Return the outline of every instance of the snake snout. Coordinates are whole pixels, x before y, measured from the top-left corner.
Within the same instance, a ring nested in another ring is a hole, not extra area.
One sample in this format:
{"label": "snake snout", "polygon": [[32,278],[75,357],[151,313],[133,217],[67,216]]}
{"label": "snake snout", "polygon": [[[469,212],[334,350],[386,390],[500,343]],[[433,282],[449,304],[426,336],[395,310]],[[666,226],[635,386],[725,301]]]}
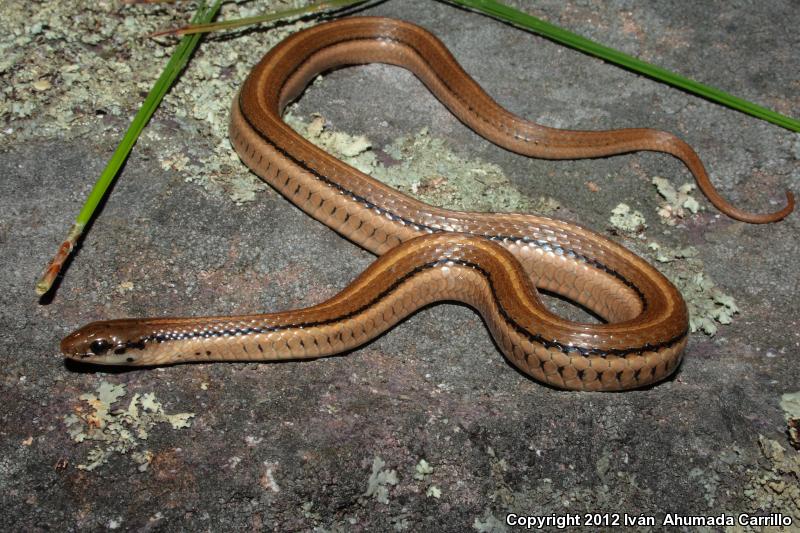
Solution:
{"label": "snake snout", "polygon": [[66,357],[78,360],[82,360],[91,357],[103,356],[113,348],[113,344],[110,337],[99,327],[97,323],[92,323],[73,332],[63,339],[60,344],[61,353]]}
{"label": "snake snout", "polygon": [[104,321],[91,323],[73,332],[63,339],[60,344],[61,352],[66,358],[81,362],[100,364],[129,364],[135,361],[127,352],[131,348],[141,348],[142,341],[133,341],[127,327],[130,321]]}

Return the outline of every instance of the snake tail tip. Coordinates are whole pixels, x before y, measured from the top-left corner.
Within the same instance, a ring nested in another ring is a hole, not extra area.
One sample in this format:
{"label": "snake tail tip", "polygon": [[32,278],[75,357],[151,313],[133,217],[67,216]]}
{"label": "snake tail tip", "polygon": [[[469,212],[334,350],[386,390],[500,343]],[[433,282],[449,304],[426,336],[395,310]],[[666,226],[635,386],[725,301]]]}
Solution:
{"label": "snake tail tip", "polygon": [[777,222],[782,220],[792,213],[795,207],[795,195],[791,190],[787,189],[785,192],[786,196],[786,205],[780,210],[774,213],[767,222]]}
{"label": "snake tail tip", "polygon": [[794,211],[795,205],[795,197],[793,192],[787,189],[785,192],[786,196],[786,205],[779,210],[768,214],[753,214],[728,205],[724,208],[718,205],[717,206],[720,211],[734,219],[744,222],[754,224],[765,224],[778,222],[784,219]]}

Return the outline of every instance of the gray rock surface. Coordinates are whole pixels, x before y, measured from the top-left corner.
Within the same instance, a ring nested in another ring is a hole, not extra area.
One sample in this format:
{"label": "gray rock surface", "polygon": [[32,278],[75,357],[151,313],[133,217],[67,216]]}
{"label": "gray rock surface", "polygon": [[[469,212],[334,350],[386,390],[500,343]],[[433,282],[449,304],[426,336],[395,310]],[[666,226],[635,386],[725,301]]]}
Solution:
{"label": "gray rock surface", "polygon": [[[655,212],[661,200],[649,180],[657,174],[680,184],[691,178],[677,161],[649,152],[597,160],[560,162],[525,159],[487,143],[451,116],[408,72],[378,65],[336,71],[307,91],[295,112],[303,117],[319,111],[335,129],[367,135],[378,148],[426,126],[455,152],[499,165],[520,191],[533,197],[551,196],[561,204],[558,216],[607,232],[611,210],[622,201],[645,213],[650,226],[644,236],[672,247],[696,246],[706,274],[735,299],[741,312],[713,337],[693,333],[682,367],[673,379],[646,390],[615,394],[561,392],[536,383],[507,365],[475,313],[467,308],[444,304],[421,312],[373,343],[343,357],[274,364],[203,364],[105,374],[65,364],[58,353],[59,338],[90,320],[128,316],[227,314],[304,307],[335,294],[374,258],[306,216],[272,191],[257,191],[254,201],[235,205],[220,182],[194,182],[159,159],[164,152],[184,154],[199,169],[218,143],[191,113],[158,112],[138,146],[53,297],[40,303],[33,296],[33,282],[61,239],[137,105],[136,95],[119,102],[121,113],[75,108],[86,119],[70,128],[47,129],[55,119],[36,105],[26,114],[13,111],[36,91],[9,83],[19,70],[34,67],[38,36],[53,29],[27,28],[16,62],[3,65],[3,132],[0,138],[0,229],[5,266],[0,272],[0,518],[6,530],[367,530],[501,531],[507,514],[559,516],[592,512],[662,516],[784,512],[799,525],[797,452],[788,447],[780,395],[799,390],[798,214],[779,224],[754,227],[721,216],[702,198],[705,210],[673,227],[662,226]],[[362,12],[403,18],[432,30],[485,89],[510,111],[552,126],[591,129],[646,126],[677,132],[699,151],[721,191],[736,204],[755,210],[774,210],[783,200],[783,188],[800,191],[797,135],[635,75],[504,24],[438,2],[390,0]],[[800,115],[797,3],[574,1],[513,4],[581,34],[796,117]],[[81,395],[94,393],[102,382],[125,386],[125,394],[111,409],[127,409],[134,394],[154,394],[166,413],[194,412],[187,429],[158,422],[125,454],[115,453],[93,471],[77,468],[100,441],[75,442],[65,418],[94,412]],[[212,161],[214,177],[242,171],[237,160]],[[228,87],[238,87],[248,62],[233,69]],[[84,46],[86,54],[100,54],[106,35]],[[192,65],[175,94],[192,92]],[[115,83],[143,83],[134,70]],[[642,240],[614,237],[645,252]],[[204,46],[191,65],[210,58]],[[423,458],[433,469],[417,468]]]}

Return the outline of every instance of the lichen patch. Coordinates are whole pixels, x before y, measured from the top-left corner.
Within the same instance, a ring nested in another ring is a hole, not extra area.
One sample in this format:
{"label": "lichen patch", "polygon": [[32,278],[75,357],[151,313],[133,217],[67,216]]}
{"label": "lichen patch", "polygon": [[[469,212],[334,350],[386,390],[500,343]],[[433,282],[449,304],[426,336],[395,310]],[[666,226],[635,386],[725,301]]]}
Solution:
{"label": "lichen patch", "polygon": [[[284,118],[295,130],[316,145],[357,169],[406,194],[434,206],[456,210],[486,212],[519,212],[551,214],[561,207],[557,201],[548,197],[533,199],[519,192],[499,166],[476,158],[463,157],[449,148],[445,140],[431,135],[426,127],[412,135],[401,136],[387,146],[376,149],[371,141],[364,136],[333,130],[320,114],[312,114],[310,123],[289,112]],[[377,149],[383,157],[378,158]]]}
{"label": "lichen patch", "polygon": [[751,479],[744,491],[744,495],[750,501],[752,510],[770,509],[792,516],[795,522],[800,521],[800,452],[785,449],[781,444],[774,440],[759,435],[758,440],[764,461],[761,465],[756,466],[756,470],[751,471]]}
{"label": "lichen patch", "polygon": [[676,189],[669,180],[659,177],[653,177],[652,182],[664,200],[660,205],[657,212],[663,223],[670,226],[675,226],[683,219],[698,212],[700,208],[700,204],[690,193],[697,188],[694,183],[686,183],[680,186]]}
{"label": "lichen patch", "polygon": [[655,260],[661,263],[660,269],[679,289],[687,305],[690,319],[689,324],[692,332],[701,331],[710,336],[716,335],[718,324],[730,324],[739,310],[733,297],[722,291],[704,270],[704,265],[695,247],[671,248],[662,246],[653,241],[648,244],[648,249],[655,253]]}
{"label": "lichen patch", "polygon": [[625,203],[620,203],[611,211],[611,215],[609,221],[613,227],[623,233],[633,235],[643,232],[647,227],[646,219],[643,214],[637,210],[635,210]]}
{"label": "lichen patch", "polygon": [[392,469],[385,469],[386,463],[381,457],[376,456],[373,461],[371,473],[367,483],[367,488],[363,496],[370,498],[374,498],[381,503],[385,504],[389,504],[389,487],[399,484],[396,470]]}
{"label": "lichen patch", "polygon": [[81,406],[76,407],[75,412],[65,416],[64,421],[71,438],[78,443],[90,441],[95,445],[88,453],[84,463],[77,465],[79,469],[91,471],[107,463],[110,457],[116,453],[129,454],[132,460],[139,464],[139,471],[145,471],[154,456],[150,450],[142,449],[143,442],[148,439],[150,433],[159,423],[168,423],[173,429],[190,428],[190,419],[194,417],[194,413],[186,413],[167,414],[154,393],[134,394],[125,408],[112,409],[126,394],[124,384],[116,385],[103,381],[98,386],[95,392],[81,395],[79,399],[89,405],[89,412]]}

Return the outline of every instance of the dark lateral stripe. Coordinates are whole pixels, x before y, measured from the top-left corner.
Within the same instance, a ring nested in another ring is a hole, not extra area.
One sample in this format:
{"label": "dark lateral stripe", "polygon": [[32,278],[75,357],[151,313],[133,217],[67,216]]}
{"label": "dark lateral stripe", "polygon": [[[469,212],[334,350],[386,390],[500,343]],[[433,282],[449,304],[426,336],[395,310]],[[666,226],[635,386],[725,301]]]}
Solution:
{"label": "dark lateral stripe", "polygon": [[[284,149],[273,141],[253,123],[242,107],[240,92],[239,99],[239,105],[241,114],[252,130],[256,132],[261,139],[282,155],[323,183],[370,209],[375,210],[382,215],[393,221],[402,223],[413,228],[431,233],[445,232],[445,230],[414,221],[403,217],[371,202],[366,198],[357,194],[325,176],[305,162]],[[553,251],[557,254],[561,253],[583,262],[616,278],[636,293],[642,303],[644,310],[648,305],[647,299],[640,288],[617,271],[594,259],[590,258],[571,249],[566,249],[545,240],[509,235],[494,235],[475,233],[469,234],[479,236],[496,241],[508,241],[532,244],[546,251]],[[411,43],[395,38],[383,37],[382,40],[398,43],[413,49],[428,67],[435,70],[420,51]],[[483,120],[482,116],[464,100],[459,95],[444,79],[439,79],[456,98],[476,116]],[[343,38],[331,44],[338,44],[370,40],[362,38]],[[317,51],[313,51],[297,64],[295,70],[313,55]],[[528,141],[531,140],[514,134],[516,138]]]}
{"label": "dark lateral stripe", "polygon": [[624,356],[630,354],[641,354],[648,351],[656,351],[676,344],[688,334],[688,329],[664,342],[620,349],[601,350],[565,344],[555,340],[548,340],[540,334],[531,332],[512,319],[502,306],[489,273],[479,265],[465,260],[442,259],[418,266],[397,280],[388,288],[362,307],[340,316],[324,320],[262,327],[257,326],[183,333],[156,333],[137,342],[155,342],[159,343],[202,338],[214,338],[226,336],[239,336],[277,332],[295,328],[305,328],[323,326],[349,319],[368,310],[395,291],[405,282],[424,271],[445,264],[456,264],[474,269],[486,279],[492,295],[505,322],[521,335],[526,337],[530,342],[542,345],[546,348],[555,348],[566,354],[575,353],[585,356]]}

